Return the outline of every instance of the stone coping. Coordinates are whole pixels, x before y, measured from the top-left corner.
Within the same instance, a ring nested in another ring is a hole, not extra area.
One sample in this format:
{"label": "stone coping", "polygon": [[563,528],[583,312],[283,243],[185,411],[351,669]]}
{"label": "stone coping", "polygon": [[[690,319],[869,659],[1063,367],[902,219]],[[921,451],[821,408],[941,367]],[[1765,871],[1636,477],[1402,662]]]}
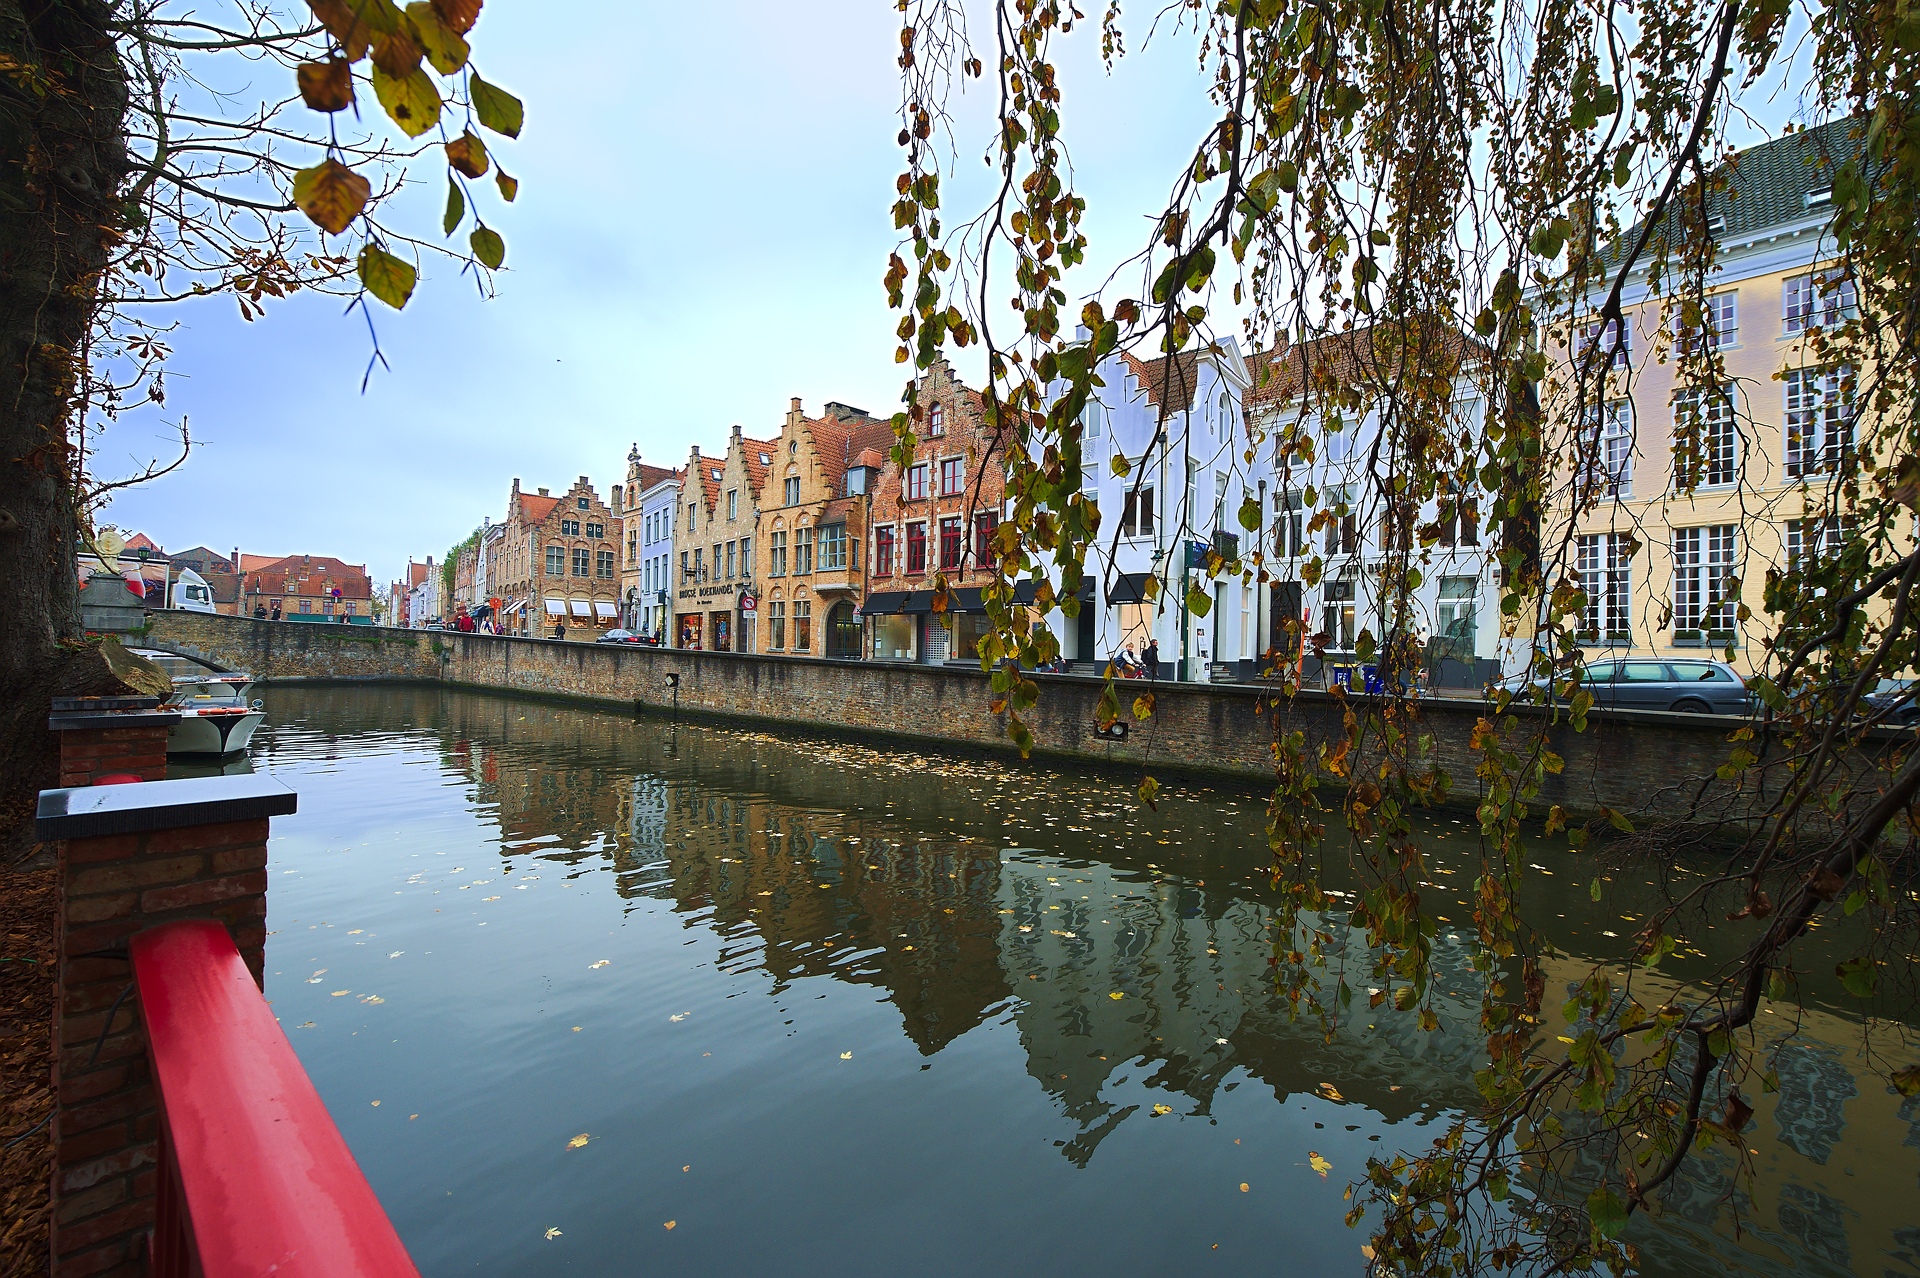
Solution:
{"label": "stone coping", "polygon": [[94,729],[123,729],[168,726],[179,722],[182,716],[178,711],[137,708],[127,709],[100,708],[72,711],[57,711],[49,717],[48,726],[51,731],[64,731]]}
{"label": "stone coping", "polygon": [[58,789],[39,792],[35,835],[40,840],[99,837],[258,819],[295,813],[297,806],[297,792],[272,775],[251,774]]}

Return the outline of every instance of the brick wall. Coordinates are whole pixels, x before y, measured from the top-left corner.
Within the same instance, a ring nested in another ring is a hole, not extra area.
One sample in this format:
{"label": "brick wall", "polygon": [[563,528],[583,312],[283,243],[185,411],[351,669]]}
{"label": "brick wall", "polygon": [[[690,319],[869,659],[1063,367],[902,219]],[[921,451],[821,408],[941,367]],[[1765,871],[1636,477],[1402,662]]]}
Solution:
{"label": "brick wall", "polygon": [[[84,1275],[131,1275],[147,1273],[147,1235],[154,1225],[159,1113],[148,1064],[138,996],[126,954],[127,939],[150,927],[183,918],[213,918],[226,925],[257,983],[263,979],[268,819],[263,818],[136,833],[64,840],[59,855],[60,902],[59,973],[56,985],[51,1269],[56,1278]],[[117,772],[148,772],[155,747],[163,773],[166,726],[63,731],[62,780]]]}
{"label": "brick wall", "polygon": [[[674,708],[668,673],[679,674],[678,707],[681,711],[920,741],[942,741],[1012,751],[990,704],[988,680],[978,669],[812,660],[452,634],[299,626],[166,611],[156,615],[150,641],[270,680],[422,680],[636,708],[650,715]],[[1273,708],[1256,687],[1159,684],[1155,716],[1118,742],[1094,734],[1099,679],[1039,675],[1043,695],[1029,722],[1041,757],[1235,776],[1251,781],[1270,776],[1274,731],[1303,731],[1310,742],[1339,738],[1343,708],[1325,693],[1303,692],[1289,707]],[[1744,789],[1714,779],[1735,723],[1707,716],[1595,712],[1585,733],[1554,727],[1547,742],[1566,762],[1560,775],[1546,777],[1540,807],[1557,802],[1576,815],[1606,807],[1629,814],[1636,823],[1709,824],[1738,819],[1765,796],[1751,773]],[[1478,702],[1439,700],[1422,703],[1417,730],[1430,739],[1431,757],[1454,776],[1454,803],[1475,803],[1473,732],[1482,712]],[[1130,681],[1122,686],[1127,700],[1147,686]]]}

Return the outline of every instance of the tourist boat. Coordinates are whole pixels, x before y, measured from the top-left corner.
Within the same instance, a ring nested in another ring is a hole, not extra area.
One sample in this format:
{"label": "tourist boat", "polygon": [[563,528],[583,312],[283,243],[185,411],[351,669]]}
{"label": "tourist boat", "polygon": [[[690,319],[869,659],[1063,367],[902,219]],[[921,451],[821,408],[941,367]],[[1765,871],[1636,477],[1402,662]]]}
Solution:
{"label": "tourist boat", "polygon": [[260,700],[249,698],[253,682],[251,674],[217,671],[171,653],[136,648],[133,652],[160,667],[171,679],[175,692],[165,707],[178,712],[181,717],[168,734],[168,756],[228,756],[245,752],[264,717]]}

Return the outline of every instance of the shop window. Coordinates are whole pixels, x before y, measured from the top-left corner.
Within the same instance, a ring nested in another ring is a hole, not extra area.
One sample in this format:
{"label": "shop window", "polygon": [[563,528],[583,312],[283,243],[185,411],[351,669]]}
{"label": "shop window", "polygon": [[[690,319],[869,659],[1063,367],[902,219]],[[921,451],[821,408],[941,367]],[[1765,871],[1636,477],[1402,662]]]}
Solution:
{"label": "shop window", "polygon": [[795,600],[792,604],[794,652],[811,652],[811,606],[809,600]]}
{"label": "shop window", "polygon": [[878,659],[910,661],[916,659],[914,618],[904,615],[887,615],[873,618],[873,632],[872,655]]}
{"label": "shop window", "polygon": [[982,639],[993,632],[989,617],[982,613],[960,613],[953,615],[953,640],[955,647],[954,655],[959,659],[979,660],[979,646]]}

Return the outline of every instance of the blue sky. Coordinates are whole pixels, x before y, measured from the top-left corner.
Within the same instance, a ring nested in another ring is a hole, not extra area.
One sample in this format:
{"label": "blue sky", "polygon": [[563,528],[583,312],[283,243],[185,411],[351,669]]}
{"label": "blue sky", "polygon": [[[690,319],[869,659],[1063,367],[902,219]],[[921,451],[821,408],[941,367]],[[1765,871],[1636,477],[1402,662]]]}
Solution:
{"label": "blue sky", "polygon": [[[873,0],[780,5],[731,0],[701,5],[568,5],[564,23],[528,0],[491,0],[474,35],[475,65],[528,104],[522,139],[493,149],[522,185],[516,205],[483,208],[508,241],[508,268],[489,302],[446,266],[432,263],[405,313],[373,307],[390,368],[359,389],[369,350],[364,322],[331,297],[299,296],[247,324],[229,298],[178,306],[165,414],[135,414],[108,431],[95,461],[101,473],[130,470],[167,449],[167,422],[189,417],[197,448],[181,472],[119,496],[101,518],[170,546],[331,555],[368,565],[377,582],[396,577],[409,556],[439,555],[487,515],[500,519],[511,480],[559,489],[586,473],[601,490],[623,474],[629,443],[662,465],[682,462],[691,443],[719,449],[736,421],[750,434],[776,430],[792,395],[814,412],[829,398],[890,412],[904,383],[880,280],[895,239],[889,212],[898,165],[897,11]],[[1140,245],[1151,212],[1209,120],[1190,35],[1164,39],[1124,60],[1109,80],[1098,64],[1098,31],[1089,26],[1063,41],[1065,111],[1094,246],[1083,284]],[[962,110],[961,179],[948,189],[950,206],[972,208],[984,190],[987,101],[976,91]],[[444,179],[427,165],[402,217],[411,230],[436,234]]]}

